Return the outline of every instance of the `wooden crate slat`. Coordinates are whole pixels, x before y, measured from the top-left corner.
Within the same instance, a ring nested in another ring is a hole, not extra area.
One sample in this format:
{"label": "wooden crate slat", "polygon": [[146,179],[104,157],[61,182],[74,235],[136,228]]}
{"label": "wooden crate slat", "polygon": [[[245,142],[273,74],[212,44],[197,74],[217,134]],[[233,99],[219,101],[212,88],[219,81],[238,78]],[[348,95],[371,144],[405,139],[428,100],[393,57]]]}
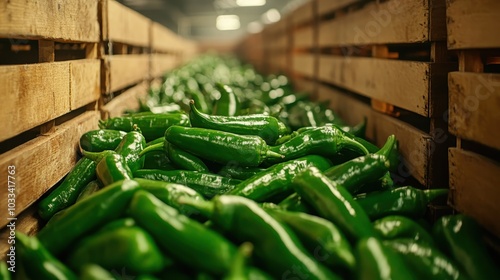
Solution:
{"label": "wooden crate slat", "polygon": [[296,26],[299,25],[312,21],[314,16],[314,1],[308,1],[292,12],[291,16],[290,16],[292,24]]}
{"label": "wooden crate slat", "polygon": [[84,60],[70,61],[70,86],[71,98],[70,105],[72,110],[79,108],[99,99],[100,95],[100,66],[101,68],[100,60],[96,59],[88,59]]}
{"label": "wooden crate slat", "polygon": [[486,228],[498,236],[500,236],[500,221],[497,216],[500,211],[500,188],[499,190],[500,182],[500,163],[491,160],[475,153],[454,148],[449,148],[449,155],[450,198],[450,203],[454,208],[463,213],[471,216]]}
{"label": "wooden crate slat", "polygon": [[319,29],[319,41],[318,43],[320,47],[327,47],[351,45],[377,44],[400,43],[407,43],[424,42],[429,41],[429,9],[427,1],[402,0],[392,0],[380,4],[374,3],[369,3],[362,9],[334,19],[321,23]]}
{"label": "wooden crate slat", "polygon": [[0,2],[0,37],[9,38],[48,39],[85,42],[99,42],[99,25],[97,15],[97,1],[82,1],[72,0],[64,1],[52,0],[38,1],[11,0]]}
{"label": "wooden crate slat", "polygon": [[[79,140],[81,135],[86,131],[97,128],[99,117],[98,111],[91,111],[83,114],[57,127],[55,132],[46,136],[41,136],[17,147],[3,154],[0,160],[0,169],[7,170],[8,166],[14,165],[16,170],[15,178],[16,182],[16,214],[20,213],[30,205],[40,198],[43,194],[53,186],[71,170],[76,162],[77,150]],[[7,211],[3,211],[0,218],[0,227],[6,226],[7,221]],[[0,196],[6,198],[9,190],[5,187],[0,190]],[[0,180],[0,184],[7,187],[7,176],[3,176]],[[7,209],[6,201],[4,198],[1,202],[2,209]]]}
{"label": "wooden crate slat", "polygon": [[164,75],[167,71],[171,70],[176,67],[179,62],[179,58],[174,55],[168,54],[152,54],[151,59],[151,73],[152,77],[160,77]]}
{"label": "wooden crate slat", "polygon": [[293,35],[293,48],[310,48],[314,47],[314,31],[312,26],[306,26],[306,27],[296,30]]}
{"label": "wooden crate slat", "polygon": [[298,53],[293,56],[292,60],[293,66],[292,68],[295,72],[307,77],[314,77],[315,72],[314,69],[315,59],[314,54],[308,53]]}
{"label": "wooden crate slat", "polygon": [[151,28],[151,47],[152,51],[173,52],[179,52],[183,51],[185,43],[184,40],[177,35],[172,31],[165,27],[157,23],[152,23]]}
{"label": "wooden crate slat", "polygon": [[498,111],[500,107],[500,74],[469,73],[459,72],[453,72],[449,74],[449,97],[450,101],[449,128],[450,132],[461,138],[478,142],[485,145],[498,149],[500,149],[500,130],[496,129],[500,121],[500,115]]}
{"label": "wooden crate slat", "polygon": [[334,0],[336,1],[328,0],[317,0],[318,14],[322,15],[337,11],[338,10],[352,4],[357,2],[361,2],[363,0]]}
{"label": "wooden crate slat", "polygon": [[147,94],[148,86],[148,82],[143,82],[127,90],[115,98],[105,105],[102,109],[103,117],[104,119],[121,116],[125,110],[135,110],[139,109],[139,98],[145,97]]}
{"label": "wooden crate slat", "polygon": [[447,0],[447,9],[448,49],[455,49],[488,48],[500,48],[500,36],[498,36],[498,16],[500,12],[500,1],[494,0]]}
{"label": "wooden crate slat", "polygon": [[[42,224],[39,218],[37,213],[37,209],[36,205],[33,205],[27,209],[20,214],[15,222],[15,230],[26,234],[30,236],[34,236],[42,227]],[[3,227],[0,232],[0,239],[6,241],[0,244],[0,254],[4,257],[2,260],[7,258],[6,254],[7,254],[13,244],[12,245],[7,242],[10,234],[10,229],[6,227]]]}
{"label": "wooden crate slat", "polygon": [[425,116],[429,116],[429,73],[431,73],[431,64],[424,62],[416,62],[360,57],[347,57],[339,56],[321,55],[319,59],[319,72],[318,76],[320,80],[351,90],[368,97],[383,101],[419,114]]}
{"label": "wooden crate slat", "polygon": [[101,28],[103,33],[103,40],[108,41],[113,41],[138,46],[149,47],[150,41],[150,28],[151,20],[135,11],[115,1],[109,0],[104,0],[101,2],[103,15],[103,23]]}
{"label": "wooden crate slat", "polygon": [[25,65],[0,66],[0,83],[2,87],[1,93],[3,105],[3,110],[0,111],[1,119],[6,120],[0,129],[0,142],[27,130],[42,124],[66,113],[70,111],[69,62],[56,62],[54,63],[31,64]]}
{"label": "wooden crate slat", "polygon": [[292,80],[293,84],[296,91],[303,93],[309,94],[313,94],[314,91],[316,86],[315,87],[315,82],[311,80],[305,79],[301,77],[297,77]]}
{"label": "wooden crate slat", "polygon": [[141,54],[136,55],[121,55],[105,56],[104,59],[110,75],[109,87],[106,87],[107,92],[114,92],[123,88],[129,85],[131,85],[148,78],[149,76],[149,62],[150,58],[149,55]]}

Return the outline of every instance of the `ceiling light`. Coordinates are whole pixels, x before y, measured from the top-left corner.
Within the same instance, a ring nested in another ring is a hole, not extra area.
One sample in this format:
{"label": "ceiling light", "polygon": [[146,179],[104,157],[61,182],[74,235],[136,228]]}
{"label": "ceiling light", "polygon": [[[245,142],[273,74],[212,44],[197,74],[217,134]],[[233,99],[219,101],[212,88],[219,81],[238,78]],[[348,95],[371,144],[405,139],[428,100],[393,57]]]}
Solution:
{"label": "ceiling light", "polygon": [[240,21],[238,16],[236,15],[222,15],[217,17],[216,22],[216,28],[219,30],[236,30],[240,28]]}
{"label": "ceiling light", "polygon": [[262,21],[266,24],[268,24],[276,22],[280,20],[281,18],[281,16],[278,10],[276,9],[271,9],[262,15]]}
{"label": "ceiling light", "polygon": [[253,21],[255,22],[250,22],[247,26],[247,31],[250,33],[258,33],[262,31],[263,27],[261,23],[257,21]]}
{"label": "ceiling light", "polygon": [[262,6],[266,4],[266,0],[236,0],[236,4],[241,7],[256,6]]}

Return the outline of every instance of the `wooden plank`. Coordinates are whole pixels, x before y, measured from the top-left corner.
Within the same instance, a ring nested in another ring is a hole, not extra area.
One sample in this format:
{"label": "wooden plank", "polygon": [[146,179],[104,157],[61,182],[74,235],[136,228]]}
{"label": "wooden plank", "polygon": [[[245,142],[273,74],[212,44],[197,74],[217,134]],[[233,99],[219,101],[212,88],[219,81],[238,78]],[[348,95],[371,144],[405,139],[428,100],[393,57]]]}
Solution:
{"label": "wooden plank", "polygon": [[314,1],[309,1],[304,4],[293,11],[290,17],[291,19],[291,23],[295,26],[303,25],[304,24],[312,21],[314,16]]}
{"label": "wooden plank", "polygon": [[313,26],[306,26],[306,27],[296,30],[293,35],[293,41],[292,46],[297,49],[300,48],[313,48],[314,46],[314,33]]}
{"label": "wooden plank", "polygon": [[494,0],[447,0],[447,9],[446,13],[447,17],[448,47],[450,49],[492,48],[500,48],[500,38],[498,35],[498,16],[500,12],[500,1]]}
{"label": "wooden plank", "polygon": [[153,22],[151,26],[151,47],[152,51],[171,52],[182,52],[185,46],[183,39],[181,38],[172,31],[158,23]]}
{"label": "wooden plank", "polygon": [[[48,190],[69,172],[76,162],[77,156],[77,149],[80,136],[86,131],[97,128],[99,117],[98,111],[90,111],[62,124],[56,128],[55,132],[47,136],[40,136],[1,155],[0,162],[0,166],[1,170],[8,170],[8,166],[15,166],[16,204],[15,211],[16,215],[20,213],[37,200]],[[2,211],[0,215],[0,227],[5,226],[7,222],[7,211]],[[0,197],[8,197],[8,188],[0,188]],[[7,186],[7,176],[3,176],[0,179],[1,186]],[[1,209],[7,209],[7,202],[4,198],[0,204]]]}
{"label": "wooden plank", "polygon": [[2,87],[0,94],[2,101],[2,109],[0,112],[0,119],[4,120],[4,124],[0,128],[0,141],[10,138],[20,133],[44,123],[70,111],[69,66],[70,62],[54,62],[52,63],[30,64],[24,65],[0,66],[0,83]]}
{"label": "wooden plank", "polygon": [[268,46],[269,50],[274,51],[283,51],[285,50],[289,47],[288,42],[289,44],[289,40],[288,36],[285,35],[287,34],[278,34],[269,42]]}
{"label": "wooden plank", "polygon": [[151,20],[135,11],[123,5],[116,1],[108,0],[103,0],[101,5],[103,5],[102,12],[104,13],[103,18],[104,23],[102,27],[103,40],[108,41],[113,41],[138,46],[148,47],[150,43],[150,28]]}
{"label": "wooden plank", "polygon": [[[15,230],[26,234],[30,236],[34,236],[42,227],[42,223],[39,218],[37,213],[37,209],[36,205],[33,205],[27,209],[20,214],[15,221]],[[11,228],[3,227],[0,232],[0,239],[5,241],[0,243],[0,252],[1,256],[0,259],[7,260],[6,254],[9,252],[11,244],[9,245],[7,241],[11,233]]]}
{"label": "wooden plank", "polygon": [[315,61],[314,57],[315,58],[314,54],[310,53],[297,53],[293,55],[292,60],[293,65],[292,66],[293,71],[302,75],[310,78],[314,77],[315,71],[314,72]]}
{"label": "wooden plank", "polygon": [[99,99],[100,95],[100,60],[96,59],[85,59],[81,60],[70,61],[70,86],[71,98],[70,105],[72,110],[79,108]]}
{"label": "wooden plank", "polygon": [[138,100],[141,98],[146,97],[149,84],[147,82],[143,82],[138,85],[131,88],[123,92],[123,93],[116,97],[104,106],[101,111],[104,119],[121,116],[127,110],[135,110],[139,109],[139,104]]}
{"label": "wooden plank", "polygon": [[[139,54],[137,55],[122,55],[104,56],[105,70],[109,75],[109,85],[102,85],[107,89],[105,93],[112,92],[122,89],[127,86],[128,86],[149,78],[149,63],[150,57],[146,54]],[[105,72],[104,75],[108,75]]]}
{"label": "wooden plank", "polygon": [[449,76],[449,101],[450,99],[449,129],[451,133],[461,138],[474,141],[500,150],[500,130],[496,129],[500,121],[500,114],[498,110],[500,107],[500,74],[467,73],[457,72],[452,72]]}
{"label": "wooden plank", "polygon": [[319,59],[319,72],[318,76],[320,80],[354,91],[365,96],[389,103],[424,116],[429,116],[429,85],[431,69],[431,63],[405,61],[360,57],[350,57],[323,55]]}
{"label": "wooden plank", "polygon": [[304,77],[297,76],[293,81],[294,89],[299,92],[311,95],[313,95],[315,90],[316,86],[314,81],[307,79],[302,78]]}
{"label": "wooden plank", "polygon": [[334,1],[330,0],[317,0],[318,14],[322,16],[323,15],[331,13],[354,3],[360,2],[363,0],[338,0]]}
{"label": "wooden plank", "polygon": [[9,1],[0,1],[0,37],[9,38],[46,39],[88,42],[99,42],[99,25],[97,15],[97,1],[78,1],[74,0],[68,1],[51,0],[39,1],[11,0]]}
{"label": "wooden plank", "polygon": [[368,4],[362,9],[334,19],[321,23],[319,29],[319,47],[325,47],[370,44],[405,43],[425,42],[429,41],[429,10],[428,1],[400,0],[391,0],[386,2],[378,4],[374,2]]}
{"label": "wooden plank", "polygon": [[497,215],[500,211],[500,191],[499,187],[500,183],[500,163],[489,159],[475,153],[454,148],[449,148],[449,163],[450,191],[451,191],[449,203],[457,210],[476,219],[480,224],[497,236],[500,236],[500,221]]}
{"label": "wooden plank", "polygon": [[179,57],[175,55],[169,54],[152,54],[151,57],[151,76],[154,77],[160,77],[164,75],[167,71],[171,70],[176,67],[179,63]]}

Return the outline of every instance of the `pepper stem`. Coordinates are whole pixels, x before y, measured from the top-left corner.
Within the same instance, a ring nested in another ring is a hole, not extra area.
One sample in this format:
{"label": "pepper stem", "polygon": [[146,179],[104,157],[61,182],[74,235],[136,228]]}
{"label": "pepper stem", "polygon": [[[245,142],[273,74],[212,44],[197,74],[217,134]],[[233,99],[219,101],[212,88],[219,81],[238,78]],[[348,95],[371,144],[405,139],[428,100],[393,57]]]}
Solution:
{"label": "pepper stem", "polygon": [[204,216],[208,218],[210,218],[213,214],[215,210],[215,206],[213,202],[209,201],[196,200],[192,198],[184,196],[183,196],[178,199],[178,203],[184,205],[186,205],[198,211]]}
{"label": "pepper stem", "polygon": [[100,152],[91,152],[83,150],[82,149],[82,154],[86,157],[96,162],[98,162],[103,158],[108,155],[113,153],[115,152],[111,150],[107,150]]}
{"label": "pepper stem", "polygon": [[429,203],[436,199],[440,197],[446,196],[448,193],[448,189],[427,189],[423,191],[427,201],[427,203]]}
{"label": "pepper stem", "polygon": [[155,151],[163,151],[165,147],[165,142],[161,143],[159,143],[151,145],[145,148],[139,153],[139,157],[141,157],[147,153]]}
{"label": "pepper stem", "polygon": [[285,156],[276,152],[270,151],[272,150],[267,150],[264,155],[264,158],[285,158]]}
{"label": "pepper stem", "polygon": [[370,153],[367,149],[367,148],[357,141],[348,137],[349,136],[345,136],[341,138],[341,144],[338,146],[351,150],[355,152],[359,152],[363,155],[371,154]]}

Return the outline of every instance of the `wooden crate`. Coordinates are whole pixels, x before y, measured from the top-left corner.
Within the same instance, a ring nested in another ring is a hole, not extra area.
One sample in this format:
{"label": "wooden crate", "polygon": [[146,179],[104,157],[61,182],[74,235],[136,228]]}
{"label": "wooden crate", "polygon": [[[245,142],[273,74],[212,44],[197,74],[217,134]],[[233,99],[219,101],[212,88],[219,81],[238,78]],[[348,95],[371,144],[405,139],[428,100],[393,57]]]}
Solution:
{"label": "wooden crate", "polygon": [[114,98],[108,103],[101,108],[102,119],[106,119],[120,116],[127,110],[132,110],[137,111],[139,108],[139,99],[145,98],[145,94],[150,86],[150,84],[147,80],[142,82],[126,90],[118,96]]}
{"label": "wooden crate", "polygon": [[450,205],[459,211],[472,216],[485,227],[500,237],[500,223],[495,215],[500,210],[497,203],[500,198],[500,191],[498,191],[500,166],[500,132],[496,128],[500,120],[498,109],[500,105],[500,39],[494,35],[494,30],[500,10],[500,2],[491,0],[471,1],[465,0],[447,1],[447,10],[448,48],[454,51],[457,56],[459,65],[459,70],[448,75],[449,93],[449,131],[457,137],[456,148],[449,148],[449,171],[451,195],[449,201]]}
{"label": "wooden crate", "polygon": [[165,27],[157,23],[153,23],[151,26],[151,49],[152,53],[151,58],[151,77],[161,77],[166,72],[178,66],[183,60],[183,54],[185,46],[185,40],[180,37]]}
{"label": "wooden crate", "polygon": [[263,37],[264,59],[265,63],[264,68],[266,73],[288,73],[290,68],[290,63],[289,48],[290,44],[289,27],[289,23],[288,18],[285,18],[271,25],[263,31]]}
{"label": "wooden crate", "polygon": [[241,41],[237,44],[235,51],[239,58],[243,60],[243,61],[252,65],[260,72],[264,72],[264,54],[263,43],[264,45],[263,36],[263,32],[258,33],[247,36]]}

